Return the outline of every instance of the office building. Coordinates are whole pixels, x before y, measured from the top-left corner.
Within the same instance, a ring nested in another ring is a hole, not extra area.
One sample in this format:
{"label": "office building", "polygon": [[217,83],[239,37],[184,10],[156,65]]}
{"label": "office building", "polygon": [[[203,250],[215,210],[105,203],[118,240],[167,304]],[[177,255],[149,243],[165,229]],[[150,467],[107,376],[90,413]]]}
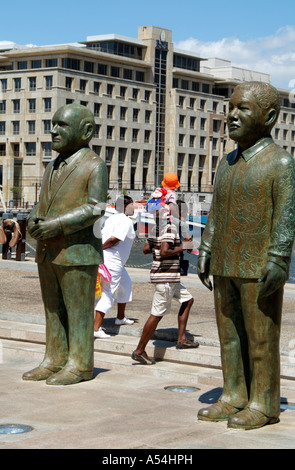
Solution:
{"label": "office building", "polygon": [[[110,192],[114,189],[124,190],[138,199],[149,193],[162,179],[165,172],[174,172],[178,174],[181,184],[181,190],[202,200],[211,201],[214,177],[218,162],[223,155],[234,148],[234,144],[227,136],[226,115],[229,98],[235,86],[243,80],[258,80],[270,82],[271,77],[266,74],[233,67],[230,62],[220,59],[206,59],[190,52],[176,49],[172,43],[172,31],[152,26],[138,28],[138,40],[114,34],[87,37],[86,41],[72,44],[26,47],[13,44],[2,44],[0,51],[0,179],[5,201],[20,199],[31,204],[37,200],[44,170],[49,161],[56,156],[51,147],[51,119],[57,109],[67,103],[79,103],[89,107],[95,116],[95,133],[90,145],[105,160],[108,170]],[[273,134],[276,141],[295,156],[295,133],[294,122],[295,110],[289,100],[288,91],[280,90],[282,101],[281,115]]]}

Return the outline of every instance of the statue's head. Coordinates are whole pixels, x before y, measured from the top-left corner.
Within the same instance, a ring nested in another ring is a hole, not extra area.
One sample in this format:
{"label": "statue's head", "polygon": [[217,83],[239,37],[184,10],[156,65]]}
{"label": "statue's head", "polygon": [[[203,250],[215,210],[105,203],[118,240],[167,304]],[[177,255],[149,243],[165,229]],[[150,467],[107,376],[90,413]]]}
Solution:
{"label": "statue's head", "polygon": [[87,107],[76,104],[70,104],[59,108],[52,118],[52,128],[51,132],[52,138],[52,149],[60,153],[62,156],[67,157],[73,154],[82,148],[87,146],[93,135],[95,123],[93,115]]}
{"label": "statue's head", "polygon": [[230,138],[239,143],[242,148],[245,149],[250,147],[263,137],[269,135],[278,118],[280,110],[280,97],[278,91],[272,86],[266,83],[265,82],[246,82],[236,87],[231,97],[229,104],[229,111],[227,119]]}

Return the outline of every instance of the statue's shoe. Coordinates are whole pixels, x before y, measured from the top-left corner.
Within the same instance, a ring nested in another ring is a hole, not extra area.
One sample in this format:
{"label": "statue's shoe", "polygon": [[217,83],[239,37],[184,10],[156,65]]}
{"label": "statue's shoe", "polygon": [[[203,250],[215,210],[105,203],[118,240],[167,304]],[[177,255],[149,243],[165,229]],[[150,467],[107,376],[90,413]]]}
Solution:
{"label": "statue's shoe", "polygon": [[220,400],[218,401],[212,405],[206,408],[200,409],[198,413],[198,418],[199,420],[210,421],[222,421],[226,420],[232,415],[242,410]]}
{"label": "statue's shoe", "polygon": [[22,377],[24,379],[22,380],[33,381],[39,381],[48,379],[50,376],[56,373],[61,370],[62,366],[54,366],[50,368],[39,365],[39,366],[29,371],[24,373]]}
{"label": "statue's shoe", "polygon": [[248,407],[234,415],[229,417],[228,422],[228,427],[230,428],[250,430],[259,428],[267,424],[273,424],[279,421],[279,417],[269,417],[257,410]]}
{"label": "statue's shoe", "polygon": [[52,375],[46,380],[46,384],[51,385],[69,385],[78,383],[82,381],[92,380],[93,376],[93,371],[78,371],[75,369],[73,370],[64,368],[58,372]]}

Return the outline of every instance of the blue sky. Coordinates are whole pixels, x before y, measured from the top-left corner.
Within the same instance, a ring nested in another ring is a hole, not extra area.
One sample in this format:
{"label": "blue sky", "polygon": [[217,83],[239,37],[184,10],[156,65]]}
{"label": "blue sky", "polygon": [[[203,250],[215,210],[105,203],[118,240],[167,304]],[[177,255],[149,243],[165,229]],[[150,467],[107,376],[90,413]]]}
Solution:
{"label": "blue sky", "polygon": [[211,57],[215,56],[231,60],[236,65],[272,74],[273,84],[288,89],[290,82],[295,79],[295,0],[245,0],[244,2],[236,0],[168,0],[112,0],[108,1],[90,0],[85,2],[76,0],[50,0],[50,2],[15,0],[10,4],[5,1],[1,7],[1,21],[0,41],[10,41],[20,44],[31,44],[42,45],[84,41],[87,36],[111,33],[137,38],[138,26],[153,25],[173,30],[173,41],[176,46],[194,51],[204,57]]}

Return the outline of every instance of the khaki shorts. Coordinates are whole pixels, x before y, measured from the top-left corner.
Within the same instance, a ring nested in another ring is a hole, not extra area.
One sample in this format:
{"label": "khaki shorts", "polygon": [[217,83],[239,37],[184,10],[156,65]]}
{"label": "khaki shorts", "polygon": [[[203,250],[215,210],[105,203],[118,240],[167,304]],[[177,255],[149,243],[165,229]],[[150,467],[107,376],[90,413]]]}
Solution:
{"label": "khaki shorts", "polygon": [[155,283],[155,290],[152,307],[151,314],[158,317],[162,317],[170,311],[172,299],[174,298],[178,300],[181,304],[188,301],[192,299],[192,295],[188,291],[181,283]]}

